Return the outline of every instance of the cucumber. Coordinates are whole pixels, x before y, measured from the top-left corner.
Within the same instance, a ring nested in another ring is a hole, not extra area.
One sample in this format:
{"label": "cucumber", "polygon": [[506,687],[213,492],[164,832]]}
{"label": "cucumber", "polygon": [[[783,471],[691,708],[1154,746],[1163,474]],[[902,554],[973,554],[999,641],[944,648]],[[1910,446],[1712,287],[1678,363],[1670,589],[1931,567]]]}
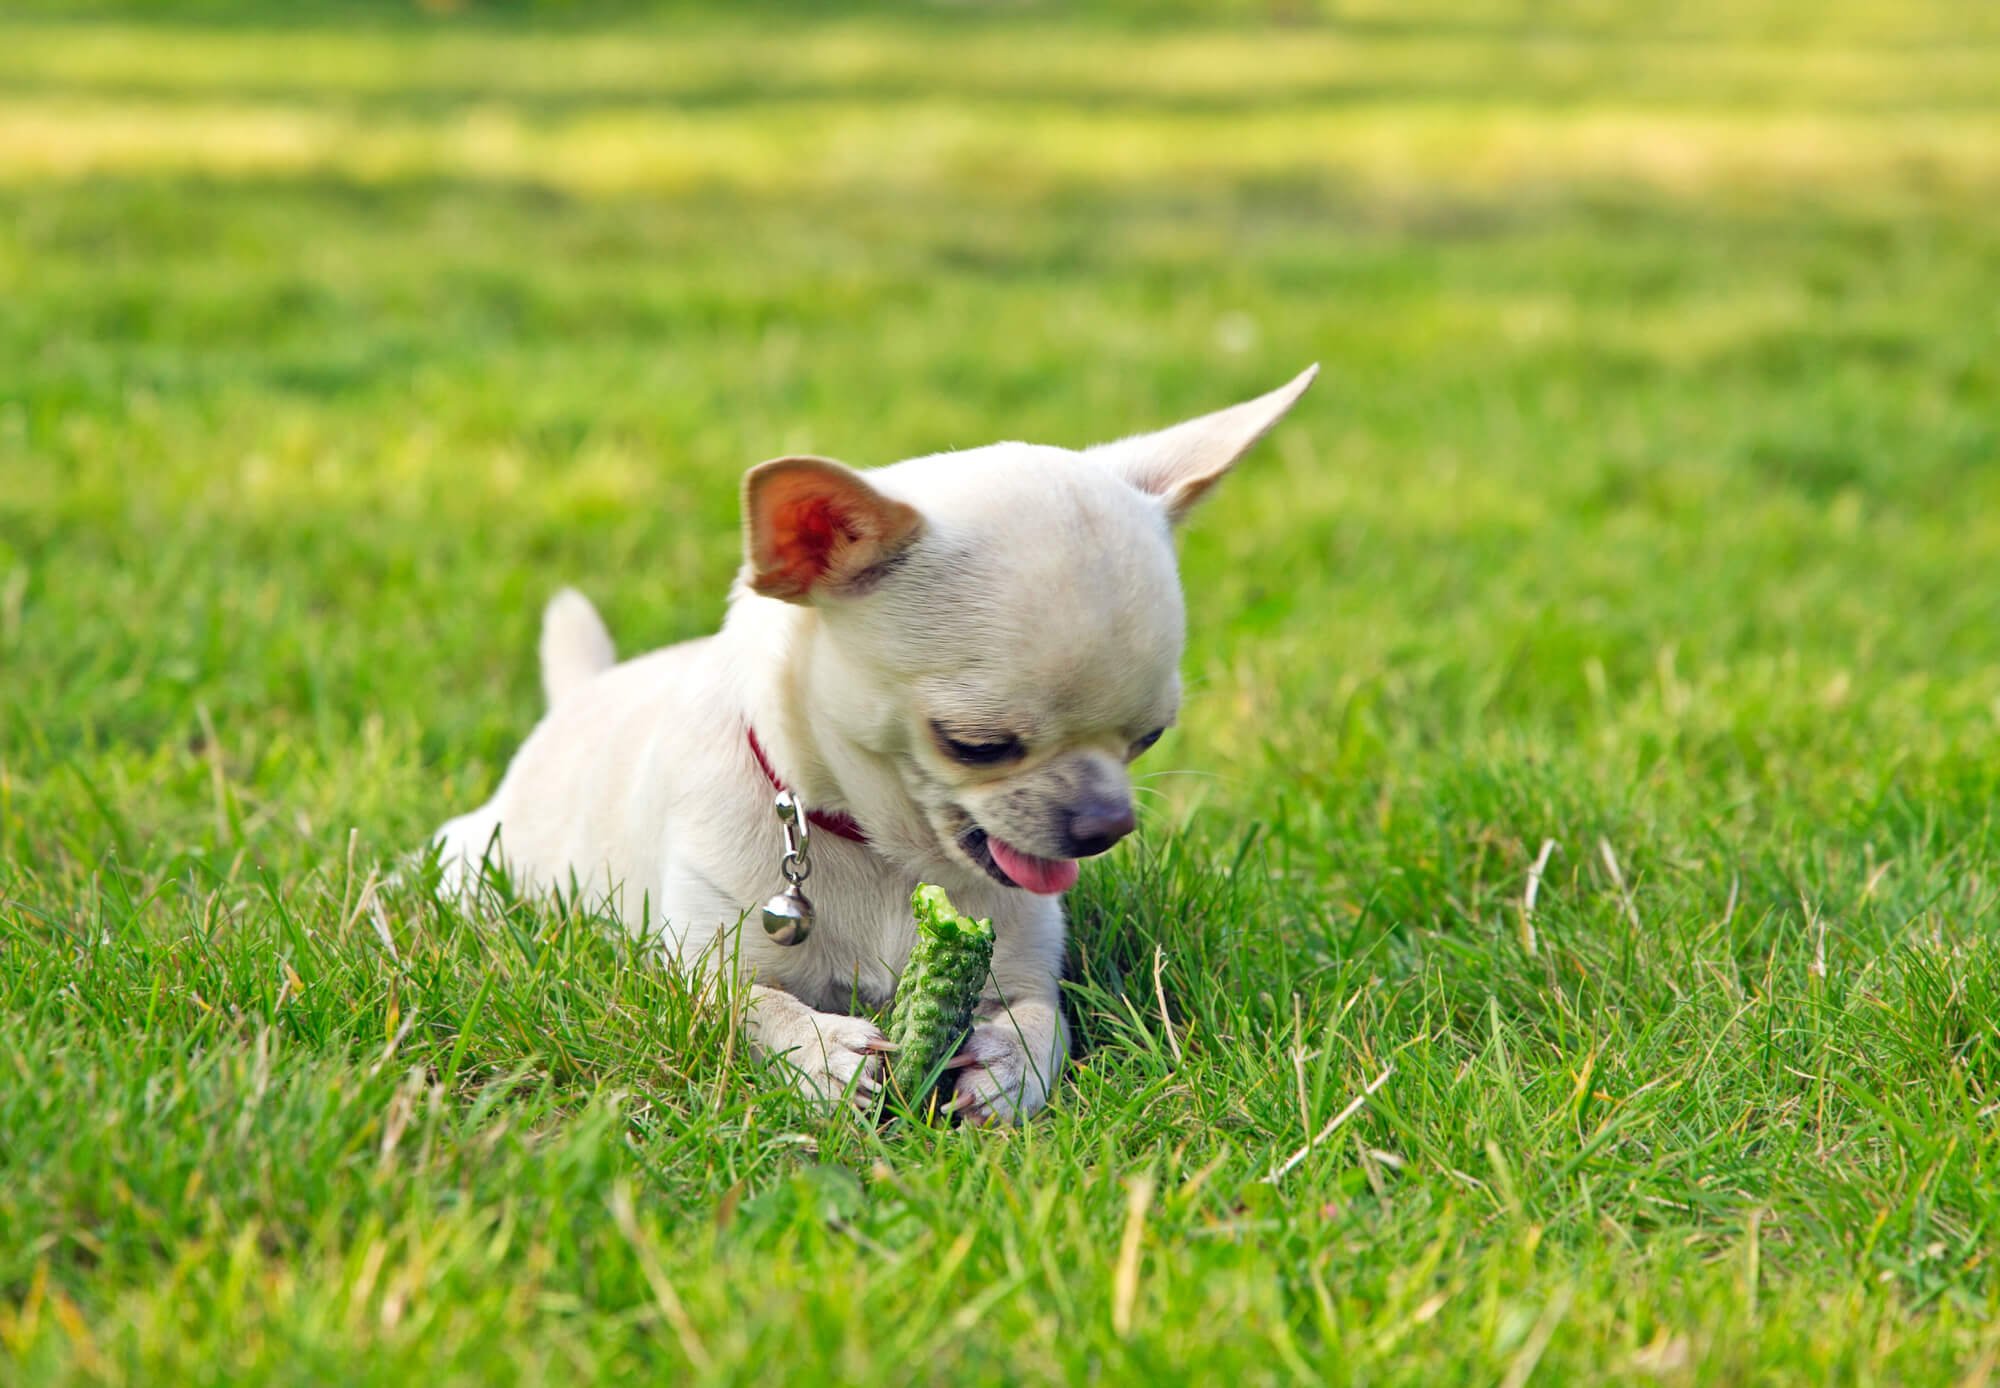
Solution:
{"label": "cucumber", "polygon": [[886,1037],[896,1046],[892,1059],[893,1072],[903,1078],[905,1097],[917,1108],[928,1095],[917,1088],[936,1078],[941,1064],[952,1056],[968,1031],[974,1009],[988,977],[995,939],[990,920],[972,920],[957,911],[942,888],[920,883],[911,900],[917,928],[916,944],[899,980]]}

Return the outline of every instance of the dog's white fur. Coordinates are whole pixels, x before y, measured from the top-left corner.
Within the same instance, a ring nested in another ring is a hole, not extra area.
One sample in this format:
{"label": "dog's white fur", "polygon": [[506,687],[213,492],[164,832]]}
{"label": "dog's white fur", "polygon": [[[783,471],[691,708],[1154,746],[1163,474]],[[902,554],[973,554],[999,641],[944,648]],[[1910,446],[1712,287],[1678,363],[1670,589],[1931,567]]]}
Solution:
{"label": "dog's white fur", "polygon": [[[915,940],[909,900],[918,880],[942,884],[963,912],[992,918],[998,934],[990,987],[956,1077],[957,1103],[972,1120],[1019,1119],[1043,1105],[1068,1049],[1057,989],[1065,949],[1061,899],[999,884],[958,840],[973,824],[1024,854],[1063,859],[1078,800],[1130,806],[1128,763],[1135,741],[1174,718],[1184,618],[1170,528],[1309,386],[1316,367],[1270,395],[1163,430],[1081,452],[1016,443],[919,458],[860,475],[821,460],[778,459],[746,478],[746,564],[720,632],[616,665],[610,636],[589,602],[567,589],[548,605],[540,647],[548,708],[486,806],[446,823],[435,837],[449,882],[466,889],[491,851],[531,889],[584,888],[686,968],[733,967],[751,980],[747,1030],[760,1051],[789,1060],[801,1088],[827,1098],[873,1093],[882,1066],[877,1026],[846,1009],[887,1001]],[[752,727],[779,776],[817,811],[849,813],[869,834],[866,846],[818,831],[812,847],[817,929],[799,946],[774,945],[756,925],[758,905],[779,890],[780,834],[769,785],[747,742]],[[1002,765],[962,765],[938,740],[939,727],[1021,738],[1025,752]]]}

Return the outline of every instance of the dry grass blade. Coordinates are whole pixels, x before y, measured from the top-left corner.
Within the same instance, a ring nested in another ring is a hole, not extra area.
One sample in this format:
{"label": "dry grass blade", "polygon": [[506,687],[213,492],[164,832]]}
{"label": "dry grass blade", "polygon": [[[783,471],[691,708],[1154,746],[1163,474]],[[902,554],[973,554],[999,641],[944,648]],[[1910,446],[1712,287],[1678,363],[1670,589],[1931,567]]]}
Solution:
{"label": "dry grass blade", "polygon": [[1156,1188],[1156,1180],[1151,1171],[1130,1179],[1127,1188],[1126,1219],[1113,1279],[1113,1330],[1121,1339],[1129,1337],[1139,1284],[1139,1264],[1145,1222]]}
{"label": "dry grass blade", "polygon": [[1365,1104],[1390,1078],[1394,1067],[1389,1065],[1305,1144],[1296,1151],[1268,1177],[1267,1181],[1274,1184],[1280,1180],[1357,1113]]}
{"label": "dry grass blade", "polygon": [[1164,951],[1156,945],[1153,972],[1154,988],[1163,1026],[1174,1061],[1178,1064],[1183,1060],[1182,1049],[1175,1030],[1168,1006],[1163,984]]}
{"label": "dry grass blade", "polygon": [[611,1188],[610,1206],[620,1233],[632,1251],[660,1312],[672,1329],[690,1363],[701,1373],[713,1371],[713,1361],[676,1291],[662,1270],[656,1254],[637,1221],[630,1182],[622,1179]]}
{"label": "dry grass blade", "polygon": [[1520,939],[1524,951],[1533,957],[1538,951],[1537,935],[1534,924],[1534,915],[1540,887],[1545,871],[1557,844],[1553,838],[1543,840],[1538,854],[1530,868],[1524,889],[1521,907]]}

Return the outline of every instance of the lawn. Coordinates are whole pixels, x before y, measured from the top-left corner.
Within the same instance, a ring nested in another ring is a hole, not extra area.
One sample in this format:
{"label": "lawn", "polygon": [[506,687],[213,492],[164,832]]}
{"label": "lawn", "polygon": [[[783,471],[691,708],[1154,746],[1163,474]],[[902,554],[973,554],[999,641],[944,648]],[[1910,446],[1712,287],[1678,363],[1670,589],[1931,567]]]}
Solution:
{"label": "lawn", "polygon": [[[221,1],[120,10],[27,0],[0,20],[0,1381],[39,1382],[938,1381],[1986,1383],[2000,1353],[2000,174],[2000,19],[1960,0],[1292,6],[1292,22],[1038,8],[827,11],[247,11]],[[1149,760],[1145,825],[1074,893],[1070,999],[1081,1050],[1047,1113],[1017,1133],[869,1126],[811,1111],[690,990],[592,919],[527,905],[485,924],[386,874],[444,818],[483,799],[540,707],[532,650],[539,603],[565,582],[594,596],[628,652],[711,630],[737,560],[736,483],[751,462],[805,449],[864,465],[1007,437],[1082,445],[1264,391],[1316,360],[1321,382],[1200,515],[1183,545],[1192,631],[1183,722]]]}

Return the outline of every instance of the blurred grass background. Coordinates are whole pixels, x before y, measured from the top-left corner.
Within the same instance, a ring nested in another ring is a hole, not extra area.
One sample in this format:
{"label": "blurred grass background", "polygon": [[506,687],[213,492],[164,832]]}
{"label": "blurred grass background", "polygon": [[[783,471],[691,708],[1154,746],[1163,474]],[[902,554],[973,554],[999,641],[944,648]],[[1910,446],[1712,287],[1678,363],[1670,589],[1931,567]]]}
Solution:
{"label": "blurred grass background", "polygon": [[[18,0],[0,15],[0,908],[14,1066],[0,1214],[0,1340],[87,1375],[86,1342],[20,1310],[58,1290],[139,1378],[180,1363],[151,1278],[225,1276],[235,1230],[259,1228],[272,1266],[355,1294],[343,1159],[327,1156],[312,1193],[209,1208],[78,1137],[69,1116],[198,1050],[242,1069],[211,1101],[237,1103],[277,1029],[309,1094],[373,1093],[348,1063],[402,1015],[347,913],[349,831],[364,871],[486,794],[539,707],[531,649],[540,601],[562,582],[593,594],[628,652],[711,630],[737,558],[735,486],[750,462],[803,449],[865,465],[1008,437],[1084,445],[1237,400],[1323,361],[1315,391],[1198,519],[1185,546],[1193,634],[1186,717],[1159,757],[1148,849],[1095,870],[1079,905],[1079,1004],[1093,1065],[1046,1125],[1059,1152],[884,1149],[818,1130],[737,1058],[722,1070],[824,1151],[995,1181],[967,1205],[930,1190],[941,1249],[964,1227],[1006,1299],[960,1351],[960,1376],[1347,1362],[1392,1378],[1563,1364],[1566,1373],[1946,1379],[1990,1345],[1992,995],[1993,827],[2000,754],[2000,8],[1935,1],[1021,7],[68,5]],[[546,1152],[599,1151],[577,1196],[637,1172],[695,1220],[797,1165],[701,1119],[715,1074],[659,1074],[639,1004],[583,1039],[523,1002],[505,1042],[475,1025],[492,976],[470,948],[425,985],[435,1075],[549,1068]],[[1325,1172],[1295,1177],[1275,1241],[1212,1254],[1240,1211],[1190,1196],[1158,1257],[1256,1313],[1161,1297],[1134,1343],[1011,1264],[1028,1227],[1005,1182],[1078,1192],[1045,1245],[1091,1269],[1122,1217],[1116,1175],[1171,1149],[1228,1194],[1358,1090],[1392,1051],[1412,1079]],[[795,1324],[758,1318],[726,1365],[841,1354],[854,1374],[901,1362],[819,1302]],[[442,1342],[411,1329],[314,1337],[304,1291],[271,1341],[436,1366]],[[1161,942],[1174,1004],[1235,1037],[1168,1070],[1144,973]],[[626,1253],[615,1232],[546,1244],[538,1295],[602,1303],[574,1269]],[[577,1366],[626,1364],[630,1331],[515,1310]],[[197,1232],[100,1263],[124,1188]],[[1560,843],[1543,899],[1544,955],[1520,952],[1522,877],[1545,837]],[[763,1247],[729,1274],[676,1245],[718,1288],[708,1332],[784,1258]],[[1325,1104],[1286,1105],[1297,1032],[1324,1028]],[[670,1138],[591,1106],[634,1087],[681,1127]],[[1614,1141],[1583,1120],[1586,1075],[1632,1099]],[[1297,1270],[1326,1254],[1359,1288],[1333,1312]],[[191,1312],[186,1344],[228,1346],[227,1296]],[[292,911],[339,944],[324,983],[290,931]],[[862,1296],[879,1320],[908,1315],[912,1292],[886,1274]],[[1450,1301],[1421,1355],[1409,1320],[1434,1286]],[[539,1208],[505,1164],[473,1187]],[[461,1326],[459,1372],[496,1372]],[[481,1107],[452,1159],[479,1168]],[[136,953],[97,965],[71,935]],[[1429,1268],[1379,1295],[1371,1276]]]}
{"label": "blurred grass background", "polygon": [[[1598,6],[1363,11],[1292,29],[1104,25],[1035,11],[730,18],[671,9],[614,32],[518,27],[505,11],[431,20],[386,7],[342,30],[271,31],[261,11],[194,9],[229,22],[18,20],[0,47],[0,164],[9,571],[75,617],[7,628],[18,646],[9,733],[65,752],[110,720],[157,737],[186,723],[189,691],[259,740],[313,719],[304,754],[342,762],[368,720],[433,756],[449,745],[447,801],[484,782],[534,709],[528,640],[539,595],[572,580],[605,599],[629,645],[705,630],[734,560],[733,484],[748,461],[806,446],[866,464],[1007,435],[1082,444],[1239,397],[1320,358],[1329,369],[1308,410],[1191,539],[1198,675],[1224,688],[1189,743],[1256,795],[1255,732],[1295,768],[1329,756],[1323,716],[1375,739],[1424,724],[1381,705],[1378,685],[1494,735],[1574,731],[1662,681],[1760,686],[1814,736],[1948,689],[1906,690],[1894,677],[1991,669],[1992,592],[1960,580],[1994,545],[1993,193],[2000,176],[1993,51],[1954,28],[1960,6],[1690,8],[1659,26]],[[396,794],[398,833],[418,833],[440,797]],[[1733,764],[1773,729],[1708,728]],[[1869,661],[1830,730],[1818,696]],[[1731,723],[1733,700],[1692,699],[1692,715]],[[1960,693],[1984,737],[1985,686]]]}

